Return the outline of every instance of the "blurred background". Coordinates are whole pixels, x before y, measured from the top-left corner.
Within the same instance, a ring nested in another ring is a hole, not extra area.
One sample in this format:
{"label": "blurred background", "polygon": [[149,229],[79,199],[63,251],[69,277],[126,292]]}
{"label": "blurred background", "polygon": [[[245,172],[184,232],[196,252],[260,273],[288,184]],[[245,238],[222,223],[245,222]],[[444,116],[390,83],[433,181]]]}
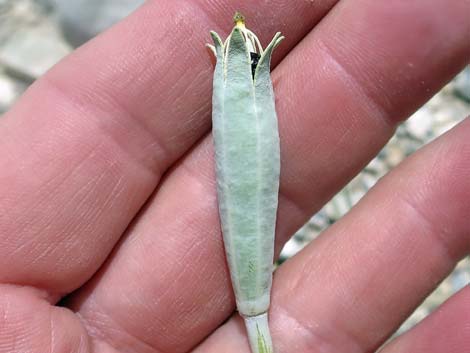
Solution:
{"label": "blurred background", "polygon": [[[72,50],[127,15],[144,2],[143,0],[0,0],[0,118],[35,79],[39,77],[58,61]],[[293,237],[286,245],[282,252],[280,262],[284,261],[298,252],[317,236],[320,232],[340,218],[385,174],[423,145],[436,138],[470,114],[470,68],[468,67],[437,94],[408,120],[399,127],[395,135],[374,160],[353,180],[303,227]],[[397,333],[405,331],[425,317],[454,293],[470,283],[470,262],[468,258],[459,264],[455,270],[416,311]]]}

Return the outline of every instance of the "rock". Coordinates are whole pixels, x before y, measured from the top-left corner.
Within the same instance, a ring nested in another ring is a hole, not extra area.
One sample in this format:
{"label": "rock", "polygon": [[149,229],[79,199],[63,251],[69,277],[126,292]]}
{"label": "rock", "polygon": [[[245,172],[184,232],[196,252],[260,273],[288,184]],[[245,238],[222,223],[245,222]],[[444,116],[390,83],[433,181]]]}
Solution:
{"label": "rock", "polygon": [[0,115],[7,111],[10,107],[19,97],[27,88],[27,84],[18,80],[12,78],[0,69]]}
{"label": "rock", "polygon": [[0,46],[0,63],[10,72],[15,76],[26,81],[32,81],[43,74],[63,57],[69,53],[72,49],[64,40],[58,28],[45,11],[47,7],[41,6],[37,3],[31,0],[21,0],[16,2],[8,1],[6,6],[3,10],[5,11],[7,20],[0,23],[0,37],[2,40]]}
{"label": "rock", "polygon": [[54,32],[54,27],[47,23],[44,24],[36,26],[32,29],[19,30],[12,34],[11,38],[0,49],[0,61],[11,71],[21,76],[25,76],[26,80],[34,80],[43,74],[57,62],[72,50],[64,43],[60,42],[58,33]]}
{"label": "rock", "polygon": [[423,141],[428,138],[431,133],[432,135],[432,127],[433,121],[432,117],[430,113],[427,109],[423,107],[410,117],[410,118],[406,123],[407,131],[415,138]]}
{"label": "rock", "polygon": [[468,102],[470,102],[470,66],[467,66],[454,80],[454,89],[456,94]]}
{"label": "rock", "polygon": [[103,0],[99,1],[93,0],[52,0],[56,7],[64,33],[67,39],[72,45],[77,46],[85,42],[111,26],[129,14],[142,4],[145,0]]}
{"label": "rock", "polygon": [[293,237],[285,244],[283,248],[281,253],[280,258],[281,261],[285,261],[287,259],[292,257],[300,251],[303,247],[302,243],[297,239]]}

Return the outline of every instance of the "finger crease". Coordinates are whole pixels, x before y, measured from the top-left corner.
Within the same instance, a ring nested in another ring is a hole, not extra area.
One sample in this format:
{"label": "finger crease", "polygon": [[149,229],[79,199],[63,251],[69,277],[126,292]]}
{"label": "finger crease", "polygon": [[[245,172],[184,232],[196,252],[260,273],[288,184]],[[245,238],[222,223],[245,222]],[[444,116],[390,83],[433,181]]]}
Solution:
{"label": "finger crease", "polygon": [[346,68],[346,67],[337,56],[334,51],[328,45],[325,40],[318,36],[316,39],[318,47],[327,58],[329,62],[333,64],[338,73],[347,78],[350,86],[349,91],[353,91],[361,96],[362,99],[357,101],[366,102],[366,105],[374,116],[378,117],[379,122],[388,130],[396,125],[391,119],[384,106],[371,96],[355,75],[350,72],[352,71]]}

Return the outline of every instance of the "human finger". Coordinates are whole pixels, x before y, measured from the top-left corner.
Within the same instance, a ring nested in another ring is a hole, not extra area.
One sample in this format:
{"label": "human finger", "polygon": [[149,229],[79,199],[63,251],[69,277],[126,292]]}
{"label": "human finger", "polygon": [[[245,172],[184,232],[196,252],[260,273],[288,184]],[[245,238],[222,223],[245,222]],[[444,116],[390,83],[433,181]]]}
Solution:
{"label": "human finger", "polygon": [[468,286],[452,297],[438,309],[412,329],[385,346],[379,353],[399,353],[403,352],[424,353],[465,353],[470,345],[470,287]]}

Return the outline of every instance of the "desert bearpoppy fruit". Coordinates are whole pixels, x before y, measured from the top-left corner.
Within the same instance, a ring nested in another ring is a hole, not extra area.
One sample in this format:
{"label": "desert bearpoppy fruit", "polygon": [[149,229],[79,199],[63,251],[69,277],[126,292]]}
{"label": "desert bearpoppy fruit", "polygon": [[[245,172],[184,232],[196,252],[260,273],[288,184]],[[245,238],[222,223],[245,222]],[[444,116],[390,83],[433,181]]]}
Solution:
{"label": "desert bearpoppy fruit", "polygon": [[246,27],[244,17],[238,13],[234,17],[235,25],[228,38],[223,42],[216,32],[210,32],[215,45],[209,45],[217,59],[213,82],[213,103],[212,114],[216,169],[218,204],[225,249],[238,311],[244,318],[251,347],[253,353],[274,353],[268,325],[268,313],[272,280],[275,230],[278,201],[280,166],[280,145],[274,95],[270,73],[270,64],[273,51],[283,39],[280,33],[276,33],[270,44],[264,50],[257,36]]}

